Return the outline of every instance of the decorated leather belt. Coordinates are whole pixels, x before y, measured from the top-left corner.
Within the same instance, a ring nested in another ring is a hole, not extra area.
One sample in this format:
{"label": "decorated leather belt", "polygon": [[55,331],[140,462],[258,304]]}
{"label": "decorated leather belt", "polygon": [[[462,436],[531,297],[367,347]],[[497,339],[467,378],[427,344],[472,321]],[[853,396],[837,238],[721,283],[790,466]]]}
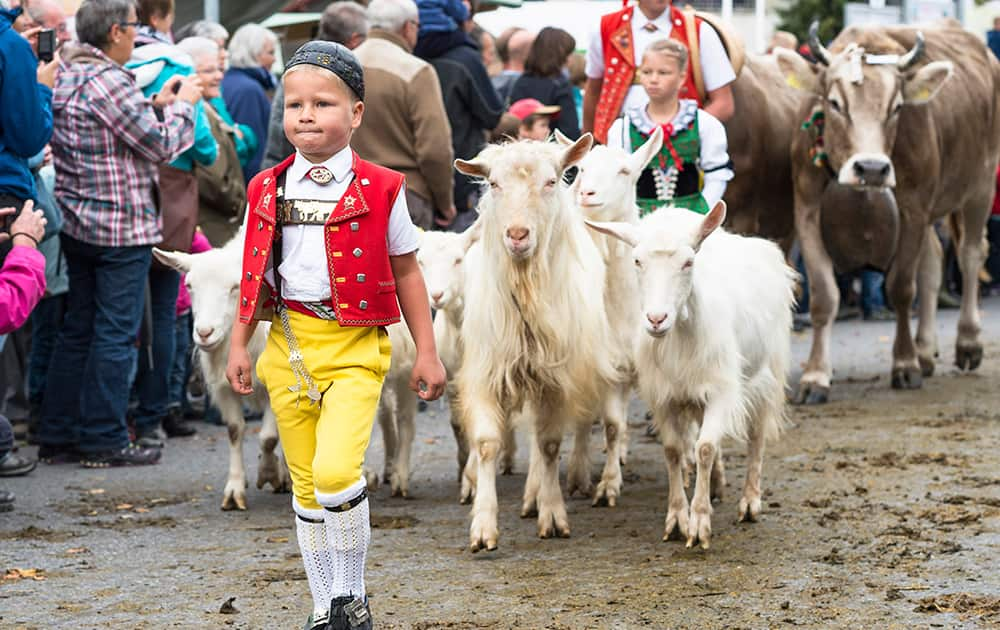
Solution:
{"label": "decorated leather belt", "polygon": [[284,225],[324,225],[338,205],[338,201],[305,200],[297,199],[295,200],[283,200],[277,203],[278,221]]}

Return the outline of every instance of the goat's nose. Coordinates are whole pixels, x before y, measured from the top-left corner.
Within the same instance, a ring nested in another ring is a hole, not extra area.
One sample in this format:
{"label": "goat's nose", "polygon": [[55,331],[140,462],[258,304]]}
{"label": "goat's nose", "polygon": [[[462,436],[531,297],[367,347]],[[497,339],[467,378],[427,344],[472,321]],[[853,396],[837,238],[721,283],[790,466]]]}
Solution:
{"label": "goat's nose", "polygon": [[431,294],[431,299],[436,302],[440,300],[443,296],[443,292],[436,292]]}
{"label": "goat's nose", "polygon": [[667,319],[667,313],[646,313],[647,319],[655,328],[661,324]]}
{"label": "goat's nose", "polygon": [[521,241],[527,238],[529,234],[528,228],[519,226],[517,227],[512,227],[507,229],[506,233],[508,237],[515,241]]}
{"label": "goat's nose", "polygon": [[890,174],[891,170],[891,164],[887,161],[879,159],[859,159],[853,165],[854,174],[859,177],[864,184],[880,185],[884,183]]}
{"label": "goat's nose", "polygon": [[202,339],[206,339],[211,336],[214,331],[214,328],[208,327],[209,328],[203,327],[199,327],[196,332]]}
{"label": "goat's nose", "polygon": [[590,197],[595,196],[597,191],[593,189],[585,189],[580,191],[581,196],[586,197]]}

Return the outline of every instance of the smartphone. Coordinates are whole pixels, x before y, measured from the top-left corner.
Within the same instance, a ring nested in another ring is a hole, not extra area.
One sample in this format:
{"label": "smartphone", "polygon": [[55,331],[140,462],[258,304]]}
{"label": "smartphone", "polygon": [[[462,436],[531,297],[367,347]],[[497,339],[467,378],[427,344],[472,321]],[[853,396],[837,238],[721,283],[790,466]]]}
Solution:
{"label": "smartphone", "polygon": [[37,51],[39,60],[47,63],[53,61],[55,50],[55,31],[52,29],[44,29],[38,32],[37,47]]}

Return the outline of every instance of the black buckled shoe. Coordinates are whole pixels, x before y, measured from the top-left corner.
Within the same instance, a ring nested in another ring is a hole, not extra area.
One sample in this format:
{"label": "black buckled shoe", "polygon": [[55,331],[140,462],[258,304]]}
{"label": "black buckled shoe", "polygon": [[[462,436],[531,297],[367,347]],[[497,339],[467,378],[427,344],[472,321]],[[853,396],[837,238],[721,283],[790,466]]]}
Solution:
{"label": "black buckled shoe", "polygon": [[37,455],[39,461],[52,465],[72,463],[80,463],[81,455],[75,446],[62,445],[40,444]]}
{"label": "black buckled shoe", "polygon": [[130,445],[120,450],[83,455],[80,461],[82,466],[88,468],[101,468],[157,464],[161,457],[161,450],[144,448],[134,445]]}
{"label": "black buckled shoe", "polygon": [[346,596],[333,599],[331,603],[329,630],[373,630],[372,619],[367,599]]}
{"label": "black buckled shoe", "polygon": [[330,615],[329,611],[314,611],[308,618],[303,630],[327,630],[329,627]]}

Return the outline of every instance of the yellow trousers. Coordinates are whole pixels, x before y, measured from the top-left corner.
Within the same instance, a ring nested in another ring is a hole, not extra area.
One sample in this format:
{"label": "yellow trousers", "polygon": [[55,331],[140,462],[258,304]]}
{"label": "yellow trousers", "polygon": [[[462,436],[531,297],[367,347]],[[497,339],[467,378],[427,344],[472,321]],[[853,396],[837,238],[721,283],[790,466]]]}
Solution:
{"label": "yellow trousers", "polygon": [[289,350],[278,316],[273,320],[267,345],[257,364],[258,376],[267,389],[276,418],[281,442],[291,475],[295,499],[301,507],[310,510],[334,507],[351,498],[342,494],[362,482],[362,467],[371,432],[384,378],[390,367],[391,345],[387,331],[378,327],[341,327],[338,322],[320,319],[289,311],[289,318],[306,366],[323,397],[316,405],[307,397],[305,389],[300,392],[289,391],[297,382],[288,360]]}

